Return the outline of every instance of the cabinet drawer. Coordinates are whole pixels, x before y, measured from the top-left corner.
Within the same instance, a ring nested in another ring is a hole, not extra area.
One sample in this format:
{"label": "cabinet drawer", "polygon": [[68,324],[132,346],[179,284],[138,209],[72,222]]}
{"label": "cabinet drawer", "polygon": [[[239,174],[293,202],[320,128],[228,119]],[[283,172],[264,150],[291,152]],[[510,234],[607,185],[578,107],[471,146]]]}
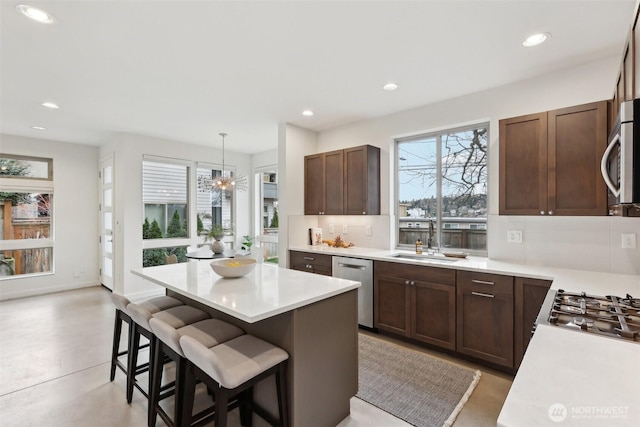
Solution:
{"label": "cabinet drawer", "polygon": [[405,279],[410,280],[449,285],[455,285],[456,281],[456,270],[425,266],[418,266],[409,264],[390,262],[376,261],[374,265],[375,274],[385,275],[395,277],[401,277]]}
{"label": "cabinet drawer", "polygon": [[330,255],[318,254],[306,252],[290,251],[290,267],[295,270],[305,271],[324,275],[328,276],[332,276],[332,256]]}
{"label": "cabinet drawer", "polygon": [[473,291],[490,294],[513,294],[513,277],[501,275],[463,271],[458,271],[457,276],[457,286]]}

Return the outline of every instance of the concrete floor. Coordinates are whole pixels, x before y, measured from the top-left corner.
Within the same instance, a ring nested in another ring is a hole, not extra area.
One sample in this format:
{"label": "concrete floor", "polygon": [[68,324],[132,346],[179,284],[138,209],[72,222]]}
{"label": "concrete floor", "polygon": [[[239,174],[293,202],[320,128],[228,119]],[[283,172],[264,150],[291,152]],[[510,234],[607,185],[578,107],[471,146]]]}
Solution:
{"label": "concrete floor", "polygon": [[[146,426],[146,399],[136,390],[132,404],[126,404],[124,374],[118,370],[115,382],[109,382],[109,364],[113,330],[114,310],[108,291],[99,287],[0,302],[0,419],[3,426],[141,426]],[[435,352],[413,347],[437,357],[482,371],[482,377],[478,385],[456,420],[454,427],[495,426],[498,415],[512,382],[512,377]],[[351,414],[338,427],[382,426],[386,427],[409,426],[404,422],[354,397],[351,402]],[[237,414],[231,414],[229,422],[230,427],[240,426]],[[159,419],[157,426],[164,425]]]}

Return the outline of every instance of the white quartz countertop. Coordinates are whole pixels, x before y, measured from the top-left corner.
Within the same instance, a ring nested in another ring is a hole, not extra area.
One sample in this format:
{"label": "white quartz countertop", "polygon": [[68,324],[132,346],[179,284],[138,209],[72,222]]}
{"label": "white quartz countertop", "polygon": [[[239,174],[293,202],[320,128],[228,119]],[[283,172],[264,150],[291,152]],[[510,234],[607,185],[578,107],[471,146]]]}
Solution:
{"label": "white quartz countertop", "polygon": [[251,323],[266,319],[358,288],[360,282],[324,276],[282,268],[269,264],[259,264],[248,274],[242,278],[226,279],[213,272],[207,261],[194,261],[190,262],[134,269],[133,273],[171,290],[246,322]]}
{"label": "white quartz countertop", "polygon": [[549,325],[539,325],[530,343],[497,421],[499,427],[542,426],[611,427],[636,427],[640,425],[640,344],[564,329]]}
{"label": "white quartz countertop", "polygon": [[552,289],[562,289],[566,291],[585,292],[595,295],[617,295],[624,296],[628,293],[636,297],[640,296],[640,275],[621,274],[596,272],[531,265],[526,265],[491,259],[484,257],[469,256],[464,259],[449,258],[435,259],[425,257],[421,260],[398,258],[393,256],[399,254],[414,255],[413,251],[399,250],[390,250],[354,247],[348,248],[334,248],[326,246],[308,246],[289,247],[290,250],[310,252],[324,254],[419,265],[426,265],[443,268],[498,274],[502,274],[528,278],[552,280]]}

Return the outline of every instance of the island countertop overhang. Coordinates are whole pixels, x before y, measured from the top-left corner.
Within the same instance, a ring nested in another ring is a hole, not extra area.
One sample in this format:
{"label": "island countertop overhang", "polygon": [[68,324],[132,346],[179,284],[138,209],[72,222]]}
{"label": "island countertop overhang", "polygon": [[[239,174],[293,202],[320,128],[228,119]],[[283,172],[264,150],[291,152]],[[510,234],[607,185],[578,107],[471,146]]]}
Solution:
{"label": "island countertop overhang", "polygon": [[258,264],[255,269],[242,278],[226,279],[219,276],[211,270],[209,263],[199,261],[133,269],[132,273],[173,291],[248,323],[254,323],[356,289],[360,286],[360,282],[324,276],[282,268],[268,264]]}

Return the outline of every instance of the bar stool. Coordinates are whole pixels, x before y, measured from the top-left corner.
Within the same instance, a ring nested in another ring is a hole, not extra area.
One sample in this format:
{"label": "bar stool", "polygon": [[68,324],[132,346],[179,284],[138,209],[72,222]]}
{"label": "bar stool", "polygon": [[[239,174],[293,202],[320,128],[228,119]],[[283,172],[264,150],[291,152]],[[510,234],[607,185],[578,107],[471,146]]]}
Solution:
{"label": "bar stool", "polygon": [[[286,362],[288,358],[287,352],[263,340],[248,334],[247,334],[210,348],[204,343],[193,337],[185,335],[180,338],[180,345],[188,361],[184,387],[183,426],[190,426],[195,420],[200,426],[203,421],[202,413],[192,416],[196,379],[200,380],[214,391],[214,418],[216,427],[226,427],[230,398],[239,396],[241,425],[251,425],[252,411],[273,426],[289,427],[286,386]],[[271,375],[275,375],[278,404],[279,420],[274,419],[266,410],[253,402],[252,393],[255,384]]]}
{"label": "bar stool", "polygon": [[[113,381],[115,377],[116,367],[123,371],[127,378],[127,382],[131,381],[127,366],[120,362],[119,358],[129,354],[132,329],[132,321],[126,307],[132,302],[128,298],[112,292],[111,297],[113,303],[116,307],[115,314],[114,335],[113,339],[110,377],[110,381]],[[150,312],[155,313],[162,310],[178,306],[184,304],[179,300],[165,295],[160,297],[156,297],[140,303],[144,308]],[[127,349],[120,351],[120,344],[122,325],[124,321],[128,326],[128,330]],[[147,371],[150,364],[146,363],[135,367],[136,373],[141,373]],[[145,344],[139,348],[146,348],[150,344]]]}
{"label": "bar stool", "polygon": [[[152,387],[154,352],[156,339],[150,328],[149,320],[154,317],[159,318],[175,328],[179,328],[211,317],[207,313],[194,307],[187,305],[181,305],[153,313],[146,308],[143,304],[130,303],[126,308],[132,320],[130,340],[129,347],[130,351],[128,363],[128,369],[131,374],[131,381],[127,381],[127,401],[130,403],[132,399],[134,386],[146,397],[150,397],[148,393]],[[149,370],[150,371],[148,386],[146,391],[140,386],[136,380],[136,372],[132,367],[136,366],[138,357],[140,336],[144,336],[150,341]]]}
{"label": "bar stool", "polygon": [[[151,415],[150,427],[155,426],[156,416],[159,415],[165,421],[168,426],[181,426],[183,405],[183,386],[186,370],[187,361],[180,347],[180,336],[190,336],[201,342],[208,347],[213,347],[245,334],[243,330],[231,324],[218,319],[208,319],[179,328],[174,328],[159,318],[151,318],[149,322],[151,329],[156,337],[154,354],[152,387],[149,400]],[[166,356],[175,362],[176,368],[174,390],[161,394],[161,386],[163,367],[162,361]],[[174,394],[174,415],[172,420],[160,405],[160,401]]]}

